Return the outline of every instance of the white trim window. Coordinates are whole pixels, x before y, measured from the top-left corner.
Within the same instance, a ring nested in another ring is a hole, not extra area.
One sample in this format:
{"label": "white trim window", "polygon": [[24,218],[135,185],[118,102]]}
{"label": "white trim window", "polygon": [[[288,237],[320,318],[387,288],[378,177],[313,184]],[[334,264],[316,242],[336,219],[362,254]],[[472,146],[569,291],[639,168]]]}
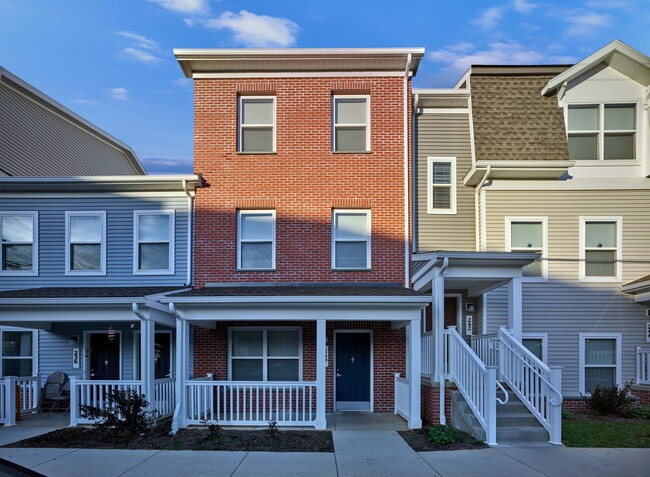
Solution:
{"label": "white trim window", "polygon": [[548,275],[547,246],[548,224],[547,217],[506,217],[506,250],[513,252],[536,252],[541,254],[540,259],[524,267],[522,271],[523,276],[527,281],[546,280]]}
{"label": "white trim window", "polygon": [[0,212],[1,261],[0,274],[5,275],[26,275],[33,276],[38,275],[38,212]]}
{"label": "white trim window", "polygon": [[237,216],[237,266],[238,270],[275,270],[275,252],[276,248],[275,231],[275,223],[276,217],[275,210],[239,210]]}
{"label": "white trim window", "polygon": [[578,161],[598,161],[635,160],[637,156],[637,124],[638,104],[633,103],[626,103],[570,104],[566,106],[567,132],[570,159]]}
{"label": "white trim window", "polygon": [[597,386],[608,387],[621,385],[621,342],[622,338],[620,333],[579,333],[579,344],[579,386],[581,394],[590,394]]}
{"label": "white trim window", "polygon": [[456,157],[428,157],[427,162],[427,214],[457,214],[456,197],[457,186],[456,169]]}
{"label": "white trim window", "polygon": [[371,266],[371,215],[370,210],[348,209],[334,209],[332,219],[332,268],[336,270],[369,270]]}
{"label": "white trim window", "polygon": [[370,97],[367,95],[335,95],[333,98],[332,109],[333,107],[332,118],[333,127],[332,130],[332,148],[333,152],[353,153],[366,152],[370,152]]}
{"label": "white trim window", "polygon": [[229,328],[229,381],[254,381],[289,382],[300,381],[302,377],[302,332],[300,328],[280,327],[262,328],[243,327],[239,328]]}
{"label": "white trim window", "polygon": [[65,231],[66,239],[65,257],[66,261],[66,275],[106,275],[106,211],[66,211],[65,215],[66,227]]}
{"label": "white trim window", "polygon": [[238,152],[245,153],[274,153],[276,149],[276,132],[275,128],[276,118],[276,98],[273,96],[240,96],[238,102]]}
{"label": "white trim window", "polygon": [[175,212],[171,210],[163,211],[141,211],[134,211],[134,256],[133,273],[139,275],[166,275],[174,273],[174,258],[175,254],[174,247]]}
{"label": "white trim window", "polygon": [[586,281],[599,281],[603,282],[620,281],[622,276],[622,217],[580,217],[580,279]]}
{"label": "white trim window", "polygon": [[548,355],[547,357],[548,347],[548,337],[547,333],[523,333],[522,338],[522,345],[527,349],[541,361],[547,363]]}
{"label": "white trim window", "polygon": [[2,328],[0,331],[0,338],[1,346],[0,355],[2,363],[0,370],[2,377],[12,376],[21,377],[31,376],[37,374],[37,332],[32,330],[17,329],[9,328]]}

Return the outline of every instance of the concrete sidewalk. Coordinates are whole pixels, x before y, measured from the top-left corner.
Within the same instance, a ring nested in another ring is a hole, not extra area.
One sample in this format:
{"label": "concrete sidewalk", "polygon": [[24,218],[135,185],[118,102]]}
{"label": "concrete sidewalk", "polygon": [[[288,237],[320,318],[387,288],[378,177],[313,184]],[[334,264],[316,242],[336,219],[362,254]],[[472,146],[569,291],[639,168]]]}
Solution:
{"label": "concrete sidewalk", "polygon": [[580,449],[560,447],[511,447],[442,452],[413,452],[395,431],[333,431],[335,453],[290,453],[122,450],[56,449],[0,449],[0,456],[51,477],[78,475],[92,475],[97,477],[189,475],[198,476],[307,476],[311,477],[332,476],[397,476],[408,475],[427,476],[474,476],[481,475],[517,477],[536,476],[650,476],[650,449]]}

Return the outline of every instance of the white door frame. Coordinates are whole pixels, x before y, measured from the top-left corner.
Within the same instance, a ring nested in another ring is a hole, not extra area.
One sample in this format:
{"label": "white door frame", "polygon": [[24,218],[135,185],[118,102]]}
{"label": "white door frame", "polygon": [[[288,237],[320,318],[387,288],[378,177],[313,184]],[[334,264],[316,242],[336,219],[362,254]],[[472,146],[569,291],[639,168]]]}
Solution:
{"label": "white door frame", "polygon": [[[83,379],[90,380],[89,371],[89,363],[91,350],[90,347],[90,334],[108,334],[108,329],[104,330],[83,330],[83,349],[84,353],[83,368]],[[123,350],[124,342],[122,334],[122,330],[115,330],[115,334],[119,336],[119,376],[119,380],[123,380]]]}
{"label": "white door frame", "polygon": [[463,312],[462,307],[463,301],[463,297],[462,293],[445,293],[443,298],[456,298],[457,302],[457,322],[456,324],[458,333],[464,336],[463,319]]}
{"label": "white door frame", "polygon": [[363,412],[374,412],[374,330],[370,329],[335,329],[333,333],[334,335],[334,352],[332,373],[333,379],[333,408],[334,412],[338,411],[337,407],[336,390],[336,373],[337,366],[336,362],[337,352],[337,334],[354,333],[368,333],[370,336],[370,340],[369,344],[370,348],[370,395],[369,410],[356,410]]}

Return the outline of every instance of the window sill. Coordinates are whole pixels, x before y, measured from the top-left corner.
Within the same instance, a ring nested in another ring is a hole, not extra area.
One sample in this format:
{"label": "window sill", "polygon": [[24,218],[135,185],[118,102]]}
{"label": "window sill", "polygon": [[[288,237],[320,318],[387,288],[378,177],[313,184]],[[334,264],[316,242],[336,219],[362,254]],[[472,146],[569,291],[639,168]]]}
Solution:
{"label": "window sill", "polygon": [[239,151],[235,154],[243,156],[254,155],[277,155],[277,152],[273,151],[267,152],[245,152]]}
{"label": "window sill", "polygon": [[337,154],[335,155],[344,154],[348,154],[346,155],[353,154],[357,155],[362,154],[368,155],[372,154],[372,151],[331,151],[332,154]]}
{"label": "window sill", "polygon": [[145,271],[139,270],[135,270],[133,273],[134,276],[154,276],[173,275],[175,274],[173,270],[149,270]]}
{"label": "window sill", "polygon": [[38,276],[38,271],[15,271],[3,270],[5,271],[0,271],[0,276],[27,276],[31,277]]}
{"label": "window sill", "polygon": [[104,271],[90,271],[86,272],[78,271],[66,271],[64,276],[72,276],[70,277],[79,276],[106,276],[106,272]]}
{"label": "window sill", "polygon": [[238,272],[274,272],[277,270],[274,268],[253,268],[247,269],[239,268],[235,270]]}
{"label": "window sill", "polygon": [[332,268],[331,270],[334,272],[369,272],[373,270],[370,268]]}
{"label": "window sill", "polygon": [[623,282],[622,281],[622,279],[617,277],[581,277],[579,281],[581,282],[588,283],[609,283],[614,284]]}
{"label": "window sill", "polygon": [[457,215],[457,211],[455,210],[432,210],[431,209],[427,210],[427,215]]}

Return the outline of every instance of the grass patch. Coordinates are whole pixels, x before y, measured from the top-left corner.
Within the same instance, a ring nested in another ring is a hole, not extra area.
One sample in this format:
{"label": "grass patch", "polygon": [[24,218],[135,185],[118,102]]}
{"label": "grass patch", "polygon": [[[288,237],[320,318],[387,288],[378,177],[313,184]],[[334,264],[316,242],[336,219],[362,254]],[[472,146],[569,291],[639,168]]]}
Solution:
{"label": "grass patch", "polygon": [[623,448],[650,448],[650,423],[646,420],[595,417],[591,416],[562,421],[562,442],[569,447]]}

